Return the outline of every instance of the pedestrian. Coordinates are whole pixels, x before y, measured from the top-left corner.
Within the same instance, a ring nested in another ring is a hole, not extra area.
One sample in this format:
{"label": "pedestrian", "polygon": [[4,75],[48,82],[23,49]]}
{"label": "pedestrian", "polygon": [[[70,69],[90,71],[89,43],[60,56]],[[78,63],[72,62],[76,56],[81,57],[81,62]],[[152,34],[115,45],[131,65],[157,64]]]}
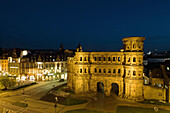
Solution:
{"label": "pedestrian", "polygon": [[25,93],[24,92],[24,88],[23,91],[23,96]]}

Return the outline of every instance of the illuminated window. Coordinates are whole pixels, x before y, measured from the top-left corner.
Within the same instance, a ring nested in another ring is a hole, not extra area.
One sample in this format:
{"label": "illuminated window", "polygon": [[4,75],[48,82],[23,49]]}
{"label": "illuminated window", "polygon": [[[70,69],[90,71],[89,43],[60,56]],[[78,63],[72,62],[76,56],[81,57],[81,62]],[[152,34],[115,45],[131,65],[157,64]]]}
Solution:
{"label": "illuminated window", "polygon": [[116,69],[113,69],[113,73],[116,73]]}
{"label": "illuminated window", "polygon": [[121,72],[121,70],[119,68],[118,71],[119,75]]}
{"label": "illuminated window", "polygon": [[97,73],[97,69],[95,67],[95,73]]}
{"label": "illuminated window", "polygon": [[80,57],[80,61],[82,61],[82,57]]}
{"label": "illuminated window", "polygon": [[99,57],[99,61],[101,61],[101,57]]}
{"label": "illuminated window", "polygon": [[106,73],[106,71],[107,70],[103,69],[103,73]]}
{"label": "illuminated window", "polygon": [[111,69],[110,70],[109,68],[108,73],[111,73]]}
{"label": "illuminated window", "polygon": [[134,56],[133,61],[134,62],[136,62],[136,58]]}
{"label": "illuminated window", "polygon": [[117,58],[113,57],[113,61],[116,61],[116,59]]}
{"label": "illuminated window", "polygon": [[168,72],[170,69],[168,66],[167,68]]}
{"label": "illuminated window", "polygon": [[101,73],[101,69],[99,69],[99,73]]}
{"label": "illuminated window", "polygon": [[108,57],[108,61],[111,61],[111,59],[112,58]]}
{"label": "illuminated window", "polygon": [[82,69],[80,69],[80,73],[82,73]]}

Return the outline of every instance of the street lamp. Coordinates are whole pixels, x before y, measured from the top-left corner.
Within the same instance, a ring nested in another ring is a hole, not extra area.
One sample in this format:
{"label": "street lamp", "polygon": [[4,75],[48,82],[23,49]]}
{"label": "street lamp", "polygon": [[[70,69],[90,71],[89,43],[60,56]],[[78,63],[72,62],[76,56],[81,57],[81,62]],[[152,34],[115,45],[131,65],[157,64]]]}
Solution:
{"label": "street lamp", "polygon": [[56,102],[54,106],[55,110],[55,113],[56,113],[56,111],[58,99],[59,98],[55,97]]}

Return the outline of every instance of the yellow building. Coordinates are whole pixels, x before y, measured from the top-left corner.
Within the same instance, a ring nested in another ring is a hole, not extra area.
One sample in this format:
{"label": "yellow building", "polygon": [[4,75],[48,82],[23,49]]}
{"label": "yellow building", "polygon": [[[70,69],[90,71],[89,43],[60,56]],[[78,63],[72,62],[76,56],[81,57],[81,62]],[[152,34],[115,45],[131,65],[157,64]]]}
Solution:
{"label": "yellow building", "polygon": [[122,48],[120,52],[82,52],[82,47],[80,46],[76,53],[74,57],[69,57],[67,62],[68,62],[67,66],[68,82],[68,87],[73,90],[77,93],[94,92],[102,92],[106,95],[110,96],[113,92],[122,97],[138,100],[142,100],[144,98],[143,93],[143,41],[146,39],[143,37],[129,37],[127,38],[123,38],[122,40],[124,45],[124,49],[123,50]]}
{"label": "yellow building", "polygon": [[8,57],[8,71],[9,75],[17,77],[20,76],[20,58],[21,57],[17,58]]}
{"label": "yellow building", "polygon": [[2,75],[6,75],[8,72],[8,59],[0,59],[0,72]]}

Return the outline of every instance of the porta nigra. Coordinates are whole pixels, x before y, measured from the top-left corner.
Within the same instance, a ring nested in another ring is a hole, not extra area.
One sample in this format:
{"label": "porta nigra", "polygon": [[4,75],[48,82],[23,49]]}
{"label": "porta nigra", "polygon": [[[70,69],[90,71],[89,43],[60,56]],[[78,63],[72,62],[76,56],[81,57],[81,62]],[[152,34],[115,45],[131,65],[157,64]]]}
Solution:
{"label": "porta nigra", "polygon": [[69,57],[67,62],[68,64],[67,68],[68,76],[68,82],[67,84],[70,89],[75,91],[75,93],[101,92],[108,96],[114,93],[122,97],[138,100],[142,100],[144,98],[143,87],[143,46],[145,38],[143,37],[129,37],[121,39],[123,40],[124,48],[119,51],[121,52],[83,52],[81,46],[78,47],[74,57]]}

